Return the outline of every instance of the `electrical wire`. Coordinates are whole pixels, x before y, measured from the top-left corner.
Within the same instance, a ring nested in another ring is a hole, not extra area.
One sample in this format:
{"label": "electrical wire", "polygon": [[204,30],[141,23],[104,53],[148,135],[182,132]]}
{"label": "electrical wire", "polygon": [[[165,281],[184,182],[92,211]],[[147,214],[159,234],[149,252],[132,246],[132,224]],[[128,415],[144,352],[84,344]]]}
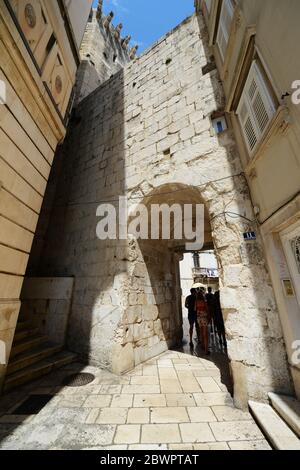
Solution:
{"label": "electrical wire", "polygon": [[[108,203],[119,202],[119,198],[117,199],[111,199],[94,201],[76,202],[72,202],[66,203],[66,206],[77,206],[86,205],[103,204]],[[217,179],[208,181],[199,185],[190,186],[192,190],[194,188],[199,188],[207,186],[209,184],[217,183],[225,180],[234,178],[242,176],[246,179],[244,171],[237,174]],[[154,196],[163,196],[186,191],[186,188],[183,188],[175,190],[166,192],[159,192],[144,196],[144,199],[148,199]],[[136,196],[132,196],[127,198],[128,201],[133,200],[141,200],[141,197]],[[176,184],[181,184],[180,182]],[[155,187],[154,190],[155,192]]]}
{"label": "electrical wire", "polygon": [[257,222],[256,219],[254,219],[252,220],[246,217],[241,214],[234,212],[229,211],[225,211],[223,212],[212,217],[211,217],[210,221],[212,221],[216,218],[225,215],[223,216],[228,215],[233,218],[240,218],[244,219],[250,223],[255,223]]}

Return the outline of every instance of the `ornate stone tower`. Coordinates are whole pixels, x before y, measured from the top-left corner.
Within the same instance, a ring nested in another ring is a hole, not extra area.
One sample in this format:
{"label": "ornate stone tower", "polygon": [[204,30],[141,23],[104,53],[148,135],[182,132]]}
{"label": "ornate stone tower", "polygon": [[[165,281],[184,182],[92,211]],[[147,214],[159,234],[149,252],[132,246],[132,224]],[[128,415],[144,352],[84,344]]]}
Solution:
{"label": "ornate stone tower", "polygon": [[112,22],[115,13],[110,12],[107,16],[103,15],[102,5],[104,1],[100,0],[99,1],[97,10],[92,8],[80,52],[82,62],[78,72],[76,90],[76,104],[88,95],[122,68],[135,57],[138,47],[139,46],[129,47],[131,36],[122,37],[121,32],[123,27],[122,23],[114,26]]}

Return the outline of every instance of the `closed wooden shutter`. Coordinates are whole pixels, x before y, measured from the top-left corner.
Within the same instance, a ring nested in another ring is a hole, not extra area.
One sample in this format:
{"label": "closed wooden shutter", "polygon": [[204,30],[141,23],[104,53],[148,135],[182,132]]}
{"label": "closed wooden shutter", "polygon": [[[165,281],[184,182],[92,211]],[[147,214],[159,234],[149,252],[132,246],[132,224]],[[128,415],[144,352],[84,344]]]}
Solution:
{"label": "closed wooden shutter", "polygon": [[205,0],[205,3],[208,13],[210,13],[212,5],[212,0]]}
{"label": "closed wooden shutter", "polygon": [[238,114],[240,122],[249,153],[252,153],[259,140],[259,136],[257,132],[255,123],[250,109],[247,101],[245,97],[243,96],[240,102],[238,110]]}
{"label": "closed wooden shutter", "polygon": [[226,53],[228,44],[231,26],[232,21],[234,13],[234,6],[232,0],[223,0],[221,11],[218,31],[217,38],[217,42],[223,61],[225,60]]}
{"label": "closed wooden shutter", "polygon": [[256,60],[252,65],[244,89],[237,111],[242,129],[249,153],[252,154],[267,128],[276,111],[275,104],[265,79]]}

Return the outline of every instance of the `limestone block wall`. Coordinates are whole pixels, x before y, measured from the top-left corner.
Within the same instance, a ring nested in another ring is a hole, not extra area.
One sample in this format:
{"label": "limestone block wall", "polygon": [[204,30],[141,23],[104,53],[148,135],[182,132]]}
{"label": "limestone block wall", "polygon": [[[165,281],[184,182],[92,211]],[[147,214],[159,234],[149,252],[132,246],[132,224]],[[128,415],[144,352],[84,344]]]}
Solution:
{"label": "limestone block wall", "polygon": [[[74,122],[70,129],[63,150],[64,158],[59,162],[63,165],[60,170],[61,178],[58,182],[57,189],[44,248],[40,257],[40,268],[34,272],[35,276],[58,276],[74,276],[74,287],[72,307],[69,324],[68,343],[71,350],[78,351],[85,358],[109,368],[112,364],[112,350],[119,337],[119,325],[126,296],[122,286],[129,260],[127,253],[127,243],[121,244],[114,240],[101,241],[96,238],[96,211],[99,200],[115,200],[117,195],[124,193],[123,185],[125,181],[117,175],[124,175],[124,157],[123,153],[124,137],[124,94],[123,75],[122,71],[101,86],[103,97],[96,105],[94,93],[86,99],[86,106],[79,105],[77,113],[78,120]],[[101,341],[98,337],[101,328]]]}
{"label": "limestone block wall", "polygon": [[[73,113],[70,127],[80,120],[75,111],[77,104],[84,98],[90,94],[113,75],[122,69],[130,60],[130,50],[128,45],[122,45],[121,30],[117,28],[111,23],[105,27],[106,17],[102,14],[101,5],[99,10],[91,10],[90,16],[85,31],[80,50],[81,62],[77,74],[75,89]],[[54,159],[52,170],[49,178],[35,235],[28,266],[26,272],[27,276],[33,276],[37,273],[37,268],[43,249],[45,235],[48,229],[49,221],[58,180],[62,170],[61,166],[65,151],[65,147],[62,146],[57,149]],[[74,10],[71,2],[70,7]]]}
{"label": "limestone block wall", "polygon": [[74,278],[26,278],[23,284],[21,296],[22,305],[21,312],[23,319],[29,320],[34,327],[38,328],[40,333],[46,335],[53,343],[65,345],[67,329],[72,298]]}
{"label": "limestone block wall", "polygon": [[290,392],[290,382],[280,324],[272,287],[266,267],[261,240],[248,244],[243,241],[243,232],[257,229],[247,186],[231,129],[219,135],[212,130],[211,114],[222,110],[224,103],[222,87],[216,69],[204,74],[202,70],[210,60],[207,35],[202,18],[192,16],[166,35],[140,57],[129,64],[80,103],[77,110],[78,121],[71,129],[64,149],[65,157],[39,270],[40,275],[75,276],[74,292],[68,336],[69,347],[96,363],[121,373],[175,344],[181,337],[181,302],[179,286],[179,249],[166,243],[135,240],[131,237],[124,241],[102,241],[96,238],[96,209],[103,201],[118,205],[118,195],[127,195],[130,206],[139,202],[204,203],[206,207],[206,242],[214,245],[220,266],[221,300],[225,319],[236,404],[245,406],[248,398],[265,399],[269,390]]}
{"label": "limestone block wall", "polygon": [[130,60],[130,53],[128,45],[123,43],[125,38],[121,38],[121,30],[116,29],[112,23],[106,25],[107,17],[98,14],[96,10],[92,10],[90,18],[86,28],[80,50],[81,62],[77,75],[75,104],[87,96],[113,75],[126,65]]}

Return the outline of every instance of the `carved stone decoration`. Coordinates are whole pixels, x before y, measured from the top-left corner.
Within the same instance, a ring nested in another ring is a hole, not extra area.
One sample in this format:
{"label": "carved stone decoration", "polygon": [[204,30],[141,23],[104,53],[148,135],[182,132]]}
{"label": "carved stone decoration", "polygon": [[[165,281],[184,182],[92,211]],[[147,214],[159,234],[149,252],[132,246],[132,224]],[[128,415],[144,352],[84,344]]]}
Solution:
{"label": "carved stone decoration", "polygon": [[35,11],[32,5],[33,4],[28,3],[25,7],[25,18],[27,23],[30,28],[35,28],[37,21],[37,19]]}
{"label": "carved stone decoration", "polygon": [[241,11],[238,10],[236,13],[236,15],[234,21],[234,33],[236,34],[242,23],[242,16]]}
{"label": "carved stone decoration", "polygon": [[292,250],[294,255],[298,270],[298,271],[300,275],[300,236],[297,236],[297,237],[292,240],[291,239],[291,244]]}
{"label": "carved stone decoration", "polygon": [[62,91],[63,85],[61,77],[58,75],[55,80],[55,88],[57,93],[60,94]]}
{"label": "carved stone decoration", "polygon": [[49,74],[46,75],[45,78],[54,99],[60,111],[64,111],[63,105],[64,107],[66,92],[68,88],[68,80],[66,74],[65,67],[62,63],[61,55],[57,55],[57,56],[53,64],[51,64],[51,71],[49,68]]}

